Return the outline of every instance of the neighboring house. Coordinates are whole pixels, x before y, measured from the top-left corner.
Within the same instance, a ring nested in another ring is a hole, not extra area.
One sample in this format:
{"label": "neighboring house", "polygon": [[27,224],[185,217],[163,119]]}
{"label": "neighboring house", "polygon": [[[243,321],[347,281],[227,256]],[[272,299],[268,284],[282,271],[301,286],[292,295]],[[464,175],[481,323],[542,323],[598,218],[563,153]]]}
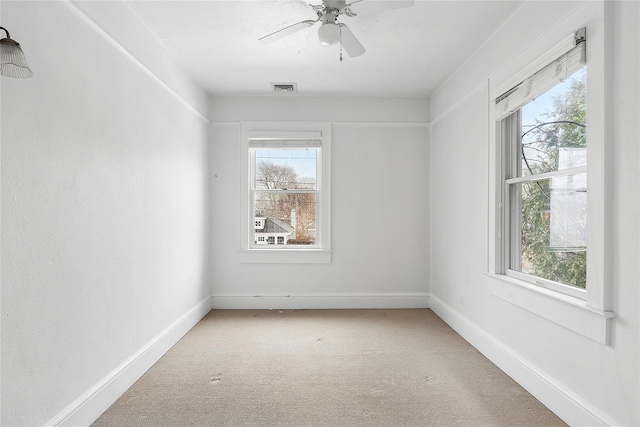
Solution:
{"label": "neighboring house", "polygon": [[285,245],[289,239],[295,239],[295,229],[292,225],[280,220],[270,217],[255,217],[255,244],[276,245]]}
{"label": "neighboring house", "polygon": [[[550,249],[554,251],[568,252],[585,251],[587,244],[587,174],[577,174],[573,175],[554,177],[550,179]],[[587,148],[559,148],[559,169],[566,169],[586,165]]]}

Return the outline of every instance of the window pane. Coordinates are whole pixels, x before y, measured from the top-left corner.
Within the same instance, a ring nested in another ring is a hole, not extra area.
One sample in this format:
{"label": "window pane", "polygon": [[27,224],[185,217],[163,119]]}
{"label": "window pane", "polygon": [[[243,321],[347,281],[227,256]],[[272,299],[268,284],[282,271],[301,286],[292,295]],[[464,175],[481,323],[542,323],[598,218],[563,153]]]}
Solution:
{"label": "window pane", "polygon": [[259,189],[315,189],[317,180],[317,160],[318,150],[314,148],[285,148],[281,149],[255,149],[254,153],[255,157],[255,179],[254,188]]}
{"label": "window pane", "polygon": [[522,141],[522,175],[524,176],[587,165],[586,118],[586,68],[583,68],[567,79],[522,107],[522,127],[521,131]]}
{"label": "window pane", "polygon": [[255,191],[254,196],[254,217],[251,222],[255,224],[255,244],[261,244],[265,242],[269,244],[312,245],[316,244],[316,193],[301,193],[289,192],[285,194],[265,191]]}
{"label": "window pane", "polygon": [[511,269],[549,280],[581,288],[586,288],[587,188],[586,173],[555,177],[550,179],[511,185],[511,195],[516,197],[512,206],[511,223],[515,225],[513,232],[520,246],[520,257],[512,262]]}

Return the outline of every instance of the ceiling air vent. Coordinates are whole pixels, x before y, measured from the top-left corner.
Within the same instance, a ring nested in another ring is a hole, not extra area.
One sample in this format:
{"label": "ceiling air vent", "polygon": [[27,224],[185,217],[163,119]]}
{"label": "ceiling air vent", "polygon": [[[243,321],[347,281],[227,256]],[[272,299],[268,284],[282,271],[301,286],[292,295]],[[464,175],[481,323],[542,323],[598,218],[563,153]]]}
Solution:
{"label": "ceiling air vent", "polygon": [[296,83],[271,83],[272,88],[274,92],[279,93],[295,93],[297,92],[297,88]]}

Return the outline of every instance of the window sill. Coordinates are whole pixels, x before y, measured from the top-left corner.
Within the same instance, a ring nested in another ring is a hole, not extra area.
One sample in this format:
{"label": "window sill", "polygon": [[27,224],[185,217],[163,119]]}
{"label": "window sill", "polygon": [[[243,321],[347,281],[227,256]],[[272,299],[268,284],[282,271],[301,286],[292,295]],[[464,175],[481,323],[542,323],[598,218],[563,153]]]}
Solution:
{"label": "window sill", "polygon": [[238,251],[238,261],[241,263],[254,263],[277,264],[331,264],[332,251],[320,249],[280,249],[270,248],[268,249],[242,249]]}
{"label": "window sill", "polygon": [[552,291],[503,275],[486,274],[488,278],[488,289],[491,294],[501,299],[559,325],[604,345],[608,345],[610,336],[610,323],[615,314],[610,311],[605,311],[590,307],[583,300]]}

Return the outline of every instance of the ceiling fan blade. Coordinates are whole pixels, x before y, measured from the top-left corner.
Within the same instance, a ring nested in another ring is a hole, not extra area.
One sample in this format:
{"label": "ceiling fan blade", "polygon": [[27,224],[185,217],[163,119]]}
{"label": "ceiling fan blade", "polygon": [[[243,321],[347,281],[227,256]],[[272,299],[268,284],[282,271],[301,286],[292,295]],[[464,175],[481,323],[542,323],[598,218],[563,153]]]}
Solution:
{"label": "ceiling fan blade", "polygon": [[345,24],[340,23],[341,33],[341,42],[343,47],[350,57],[356,57],[362,55],[366,50],[354,35]]}
{"label": "ceiling fan blade", "polygon": [[389,10],[410,7],[414,6],[416,0],[354,0],[346,5],[350,12],[357,15],[381,12]]}
{"label": "ceiling fan blade", "polygon": [[257,40],[264,42],[272,42],[278,40],[303,29],[311,26],[315,24],[318,20],[306,20],[289,26],[275,32],[262,37]]}

